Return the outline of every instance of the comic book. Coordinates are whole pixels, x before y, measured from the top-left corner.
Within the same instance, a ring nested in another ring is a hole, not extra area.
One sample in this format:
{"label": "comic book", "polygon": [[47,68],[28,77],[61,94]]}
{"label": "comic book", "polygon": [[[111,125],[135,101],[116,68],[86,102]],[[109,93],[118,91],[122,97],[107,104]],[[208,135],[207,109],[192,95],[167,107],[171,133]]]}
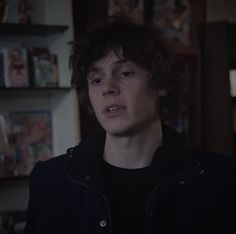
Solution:
{"label": "comic book", "polygon": [[28,87],[29,85],[29,76],[28,63],[27,50],[24,48],[5,48],[2,50],[4,65],[4,79],[5,87]]}
{"label": "comic book", "polygon": [[4,159],[4,172],[5,176],[20,176],[29,175],[32,169],[36,162],[41,161],[48,159],[52,156],[52,136],[51,117],[51,113],[48,111],[25,111],[23,112],[11,112],[6,115],[6,119],[9,130],[8,146],[5,148]]}
{"label": "comic book", "polygon": [[30,51],[29,55],[30,59],[30,66],[31,82],[32,86],[37,87],[57,87],[59,81],[58,68],[57,55],[53,54],[51,54],[47,48],[32,48]]}
{"label": "comic book", "polygon": [[154,9],[153,16],[153,24],[157,26],[163,30],[168,38],[172,41],[175,42],[179,43],[183,45],[188,46],[190,45],[190,34],[189,36],[190,30],[191,10],[190,1],[188,0],[165,0],[167,1],[159,0],[154,0],[154,4],[153,9]]}
{"label": "comic book", "polygon": [[138,0],[134,1],[134,0],[121,1],[113,0],[109,0],[108,3],[108,15],[111,16],[117,16],[131,20],[133,22],[141,24],[144,22],[144,1],[142,0]]}
{"label": "comic book", "polygon": [[31,23],[31,21],[33,10],[33,0],[3,0],[5,1],[0,1],[0,22],[9,23]]}

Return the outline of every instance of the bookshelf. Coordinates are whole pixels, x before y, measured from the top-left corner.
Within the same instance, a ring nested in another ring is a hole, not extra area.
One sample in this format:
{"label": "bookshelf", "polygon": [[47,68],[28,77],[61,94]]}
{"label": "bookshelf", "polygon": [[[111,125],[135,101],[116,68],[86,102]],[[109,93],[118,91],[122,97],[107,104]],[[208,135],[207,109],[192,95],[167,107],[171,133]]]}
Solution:
{"label": "bookshelf", "polygon": [[33,24],[27,24],[7,23],[1,23],[0,26],[0,34],[3,35],[11,35],[15,36],[20,35],[24,35],[33,36],[33,35],[40,36],[38,35],[46,36],[64,32],[69,29],[67,25],[53,25]]}
{"label": "bookshelf", "polygon": [[[28,49],[34,47],[46,47],[53,53],[57,55],[58,61],[59,82],[58,87],[48,87],[0,88],[0,114],[4,114],[9,112],[32,111],[48,111],[51,113],[52,133],[52,139],[53,157],[65,153],[67,148],[77,145],[80,139],[79,124],[79,115],[76,91],[70,88],[70,73],[68,63],[70,49],[68,45],[69,41],[73,40],[73,30],[71,2],[66,0],[38,1],[33,1],[33,12],[31,24],[20,24],[9,22],[0,24],[0,49],[5,47],[22,46]],[[28,176],[21,176],[17,177],[0,177],[0,211],[5,210],[15,210],[26,209],[28,198]]]}
{"label": "bookshelf", "polygon": [[28,88],[0,88],[0,97],[8,97],[9,95],[26,96],[24,95],[29,96],[33,95],[35,96],[48,95],[55,95],[63,93],[66,94],[66,92],[70,92],[71,90],[71,88],[67,87],[30,87]]}

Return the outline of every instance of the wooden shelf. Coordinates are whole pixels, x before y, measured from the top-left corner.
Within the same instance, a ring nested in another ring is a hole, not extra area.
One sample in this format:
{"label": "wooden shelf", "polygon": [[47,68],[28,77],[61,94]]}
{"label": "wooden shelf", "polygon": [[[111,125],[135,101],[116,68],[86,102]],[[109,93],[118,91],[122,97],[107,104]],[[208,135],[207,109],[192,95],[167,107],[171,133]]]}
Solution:
{"label": "wooden shelf", "polygon": [[16,186],[27,185],[29,184],[30,176],[31,175],[25,175],[23,176],[1,176],[0,179],[0,187],[2,188],[12,186]]}
{"label": "wooden shelf", "polygon": [[63,92],[67,92],[71,90],[71,88],[69,87],[30,87],[28,88],[0,88],[0,96],[18,95],[45,95],[58,94]]}
{"label": "wooden shelf", "polygon": [[0,35],[14,35],[14,36],[18,35],[25,36],[25,35],[30,36],[34,35],[37,36],[46,36],[54,34],[61,33],[67,30],[68,28],[68,26],[62,25],[51,25],[31,24],[22,24],[4,23],[0,23]]}
{"label": "wooden shelf", "polygon": [[29,180],[29,176],[5,176],[7,177],[3,176],[1,177],[0,178],[0,182],[7,182],[16,181]]}

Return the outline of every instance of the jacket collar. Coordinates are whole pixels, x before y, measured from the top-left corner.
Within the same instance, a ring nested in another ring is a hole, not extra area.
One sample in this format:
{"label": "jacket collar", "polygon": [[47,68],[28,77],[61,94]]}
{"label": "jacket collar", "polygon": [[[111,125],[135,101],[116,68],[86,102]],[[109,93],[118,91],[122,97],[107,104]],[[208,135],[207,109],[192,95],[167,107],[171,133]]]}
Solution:
{"label": "jacket collar", "polygon": [[[74,180],[79,181],[82,183],[91,183],[99,185],[103,184],[102,183],[102,157],[104,148],[105,140],[105,131],[102,129],[97,129],[94,133],[84,140],[77,146],[71,150],[68,151],[68,176]],[[194,167],[198,163],[184,150],[184,140],[183,136],[167,125],[162,125],[163,133],[163,145],[158,148],[153,158],[152,167],[154,173],[152,178],[160,177],[160,175],[167,176],[171,176],[180,173],[188,168]]]}
{"label": "jacket collar", "polygon": [[97,186],[102,189],[102,168],[101,170],[102,158],[105,141],[105,131],[101,128],[96,130],[78,145],[67,152],[68,157],[67,164],[67,176],[72,180],[82,184],[87,185],[93,184],[93,186]]}

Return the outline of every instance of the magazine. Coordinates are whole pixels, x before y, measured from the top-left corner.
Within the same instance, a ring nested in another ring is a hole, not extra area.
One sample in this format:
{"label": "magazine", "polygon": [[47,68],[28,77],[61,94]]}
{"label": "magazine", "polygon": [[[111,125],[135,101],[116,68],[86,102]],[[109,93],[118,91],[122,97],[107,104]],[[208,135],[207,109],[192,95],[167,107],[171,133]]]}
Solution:
{"label": "magazine", "polygon": [[31,111],[27,112],[11,112],[6,116],[6,120],[8,125],[9,130],[8,143],[4,153],[4,176],[18,176],[29,175],[32,169],[36,162],[41,161],[48,159],[52,156],[52,138],[51,117],[51,113],[47,111]]}
{"label": "magazine", "polygon": [[142,24],[144,21],[144,1],[142,0],[135,0],[137,1],[131,0],[125,1],[113,0],[109,0],[108,3],[108,16],[117,16],[128,19],[134,22]]}
{"label": "magazine", "polygon": [[32,14],[33,8],[33,0],[2,0],[4,1],[0,1],[0,22],[9,23],[31,23]]}
{"label": "magazine", "polygon": [[27,50],[24,48],[4,48],[2,51],[3,55],[4,67],[4,79],[5,87],[28,87],[29,85],[28,63],[27,54]]}
{"label": "magazine", "polygon": [[31,79],[32,86],[37,87],[57,87],[59,82],[58,67],[57,55],[53,54],[51,54],[47,48],[33,48],[32,50],[31,48],[29,55],[30,59],[30,63]]}
{"label": "magazine", "polygon": [[167,37],[171,40],[178,43],[188,46],[190,43],[190,34],[189,36],[190,28],[190,12],[191,14],[190,7],[191,9],[189,0],[165,0],[167,1],[159,0],[154,0],[153,24],[158,26],[159,27],[165,32]]}

